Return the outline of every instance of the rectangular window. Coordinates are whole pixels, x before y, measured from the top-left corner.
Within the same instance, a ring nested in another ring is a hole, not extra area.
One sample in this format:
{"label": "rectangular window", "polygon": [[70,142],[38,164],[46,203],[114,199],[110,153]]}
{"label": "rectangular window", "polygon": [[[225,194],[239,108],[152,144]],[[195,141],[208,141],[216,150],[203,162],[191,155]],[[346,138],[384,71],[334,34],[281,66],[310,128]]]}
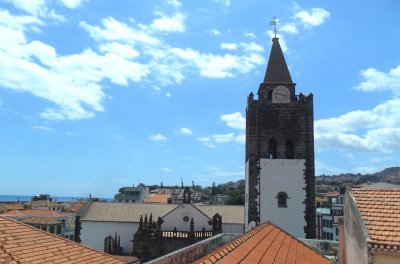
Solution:
{"label": "rectangular window", "polygon": [[57,234],[61,234],[62,230],[62,226],[61,225],[57,225]]}
{"label": "rectangular window", "polygon": [[55,227],[54,226],[50,226],[49,232],[54,234],[55,232]]}

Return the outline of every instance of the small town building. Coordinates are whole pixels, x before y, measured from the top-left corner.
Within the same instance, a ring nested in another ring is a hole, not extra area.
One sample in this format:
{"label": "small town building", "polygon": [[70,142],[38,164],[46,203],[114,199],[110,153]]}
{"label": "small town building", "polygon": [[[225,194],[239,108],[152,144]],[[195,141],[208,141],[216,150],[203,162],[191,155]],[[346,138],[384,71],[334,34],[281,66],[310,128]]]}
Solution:
{"label": "small town building", "polygon": [[400,263],[400,189],[370,189],[354,188],[346,192],[344,216],[344,222],[340,226],[341,231],[340,242],[340,251],[341,256],[340,263],[348,264],[357,263],[366,263],[373,264],[384,263],[389,264]]}
{"label": "small town building", "polygon": [[60,203],[55,202],[48,200],[35,200],[27,203],[26,204],[27,208],[32,209],[48,210],[60,212],[64,210],[64,205]]}
{"label": "small town building", "polygon": [[139,186],[135,187],[133,186],[131,187],[123,187],[119,189],[119,193],[114,196],[114,200],[115,202],[126,203],[143,203],[145,198],[149,193],[149,187],[147,186]]}
{"label": "small town building", "polygon": [[0,214],[3,213],[13,210],[24,210],[25,208],[22,204],[14,203],[0,203]]}
{"label": "small town building", "polygon": [[0,215],[1,216],[28,224],[44,231],[60,236],[64,237],[71,240],[74,240],[74,229],[68,227],[68,216],[65,215],[56,211],[39,209],[31,210],[33,209],[27,209],[25,210],[12,210],[7,212]]}
{"label": "small town building", "polygon": [[[201,205],[188,205],[184,204],[185,208],[180,207],[183,205],[152,203],[134,204],[120,203],[90,202],[79,215],[79,220],[77,224],[76,239],[85,245],[100,251],[104,251],[105,247],[105,239],[110,236],[115,237],[115,233],[119,239],[122,254],[128,255],[132,254],[134,245],[132,242],[134,234],[139,230],[141,216],[143,221],[145,216],[150,217],[155,221],[159,218],[165,218],[162,230],[172,230],[175,228],[180,231],[190,231],[190,223],[192,217],[197,230],[203,227],[209,227],[212,231],[212,226],[208,224],[208,221],[218,214],[222,217],[222,228],[221,232],[242,234],[244,230],[243,226],[244,212],[243,206]],[[207,225],[203,224],[207,222]]]}

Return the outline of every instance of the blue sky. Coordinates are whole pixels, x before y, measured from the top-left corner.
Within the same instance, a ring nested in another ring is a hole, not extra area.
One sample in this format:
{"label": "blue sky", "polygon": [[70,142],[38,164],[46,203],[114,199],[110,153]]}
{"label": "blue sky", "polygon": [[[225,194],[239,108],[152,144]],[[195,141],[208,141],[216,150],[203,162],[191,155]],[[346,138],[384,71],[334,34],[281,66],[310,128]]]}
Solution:
{"label": "blue sky", "polygon": [[0,164],[0,194],[24,194],[49,193],[53,195],[112,197],[120,187],[139,183],[172,185],[194,183],[205,186],[244,178],[244,142],[246,97],[251,92],[256,93],[263,78],[271,46],[272,29],[269,23],[275,15],[279,20],[278,35],[298,93],[314,93],[316,175],[347,172],[374,172],[390,166],[398,166],[400,143],[400,34],[400,4],[396,1],[272,1],[259,0],[149,1],[135,0],[104,1],[74,0],[0,0]]}

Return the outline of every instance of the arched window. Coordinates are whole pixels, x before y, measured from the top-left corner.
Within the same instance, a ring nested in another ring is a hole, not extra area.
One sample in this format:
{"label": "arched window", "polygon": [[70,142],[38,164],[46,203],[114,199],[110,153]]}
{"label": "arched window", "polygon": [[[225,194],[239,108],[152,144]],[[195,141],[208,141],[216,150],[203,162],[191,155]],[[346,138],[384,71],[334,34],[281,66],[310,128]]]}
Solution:
{"label": "arched window", "polygon": [[113,252],[114,248],[113,249],[114,244],[114,240],[111,235],[111,234],[105,238],[104,241],[104,251],[105,253],[109,253],[109,254]]}
{"label": "arched window", "polygon": [[289,197],[288,197],[286,192],[279,192],[276,197],[278,201],[278,207],[287,207],[287,199],[289,199]]}
{"label": "arched window", "polygon": [[286,158],[288,159],[292,159],[294,158],[293,151],[293,142],[290,140],[286,140]]}
{"label": "arched window", "polygon": [[268,158],[271,159],[275,159],[277,158],[276,151],[276,143],[274,139],[270,139],[269,141],[269,145]]}

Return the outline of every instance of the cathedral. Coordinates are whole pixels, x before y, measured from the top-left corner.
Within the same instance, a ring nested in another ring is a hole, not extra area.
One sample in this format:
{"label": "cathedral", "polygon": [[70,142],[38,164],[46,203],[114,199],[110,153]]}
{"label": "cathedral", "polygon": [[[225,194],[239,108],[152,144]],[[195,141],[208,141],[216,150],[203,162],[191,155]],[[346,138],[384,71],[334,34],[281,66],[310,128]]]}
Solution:
{"label": "cathedral", "polygon": [[258,88],[257,98],[254,98],[254,94],[250,93],[247,99],[246,120],[246,143],[245,168],[246,186],[245,209],[245,229],[247,230],[266,221],[270,221],[297,238],[315,238],[315,179],[314,156],[313,115],[313,95],[296,94],[296,85],[292,80],[277,36],[272,39],[272,47],[264,79]]}

